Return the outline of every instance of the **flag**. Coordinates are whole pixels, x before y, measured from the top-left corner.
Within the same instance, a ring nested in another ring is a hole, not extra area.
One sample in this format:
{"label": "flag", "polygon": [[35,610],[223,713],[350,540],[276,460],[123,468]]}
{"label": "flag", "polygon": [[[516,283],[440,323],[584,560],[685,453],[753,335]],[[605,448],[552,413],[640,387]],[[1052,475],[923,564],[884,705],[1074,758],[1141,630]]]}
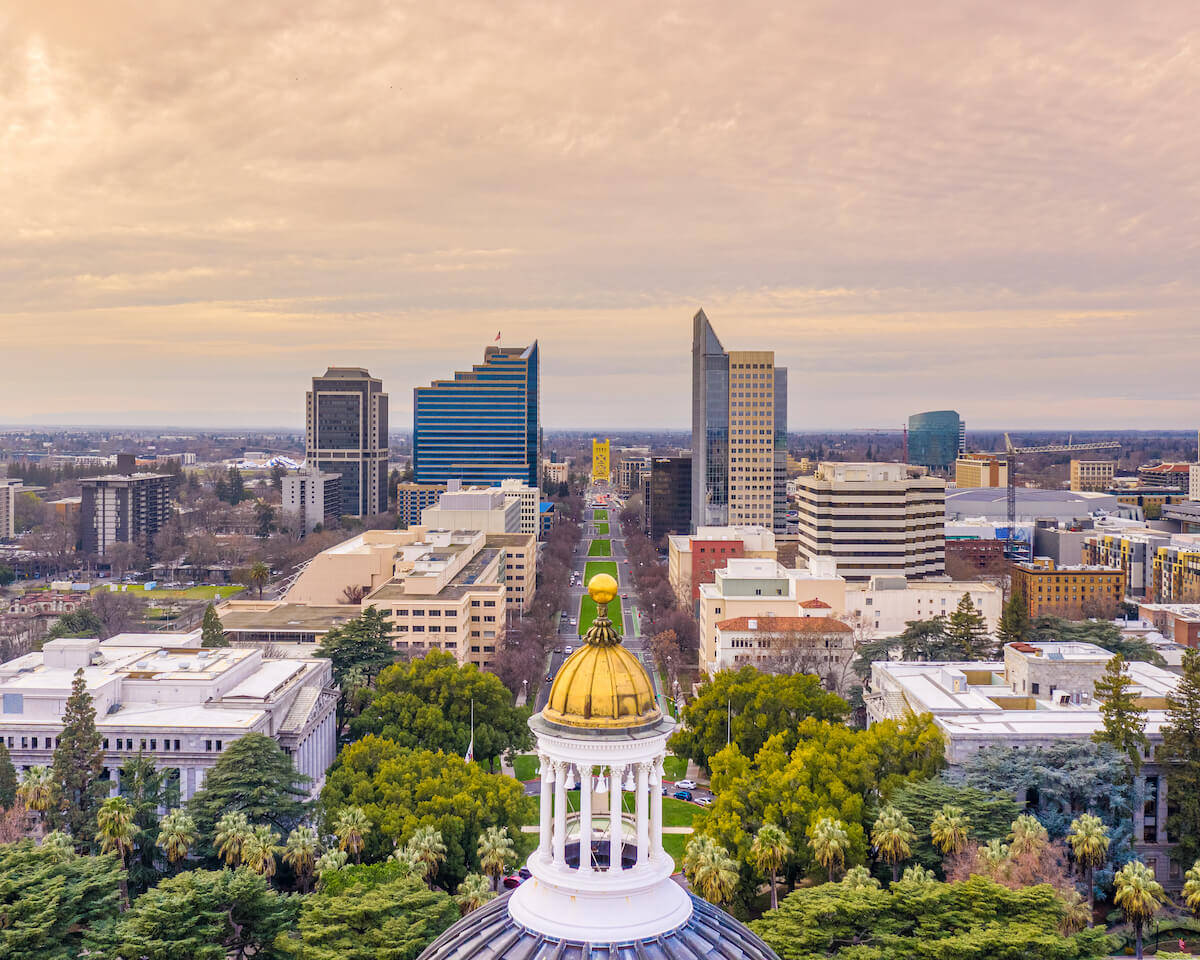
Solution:
{"label": "flag", "polygon": [[465,762],[473,762],[474,757],[473,734],[464,757]]}
{"label": "flag", "polygon": [[495,338],[494,342],[499,342],[501,339],[501,334],[498,330],[498,332]]}

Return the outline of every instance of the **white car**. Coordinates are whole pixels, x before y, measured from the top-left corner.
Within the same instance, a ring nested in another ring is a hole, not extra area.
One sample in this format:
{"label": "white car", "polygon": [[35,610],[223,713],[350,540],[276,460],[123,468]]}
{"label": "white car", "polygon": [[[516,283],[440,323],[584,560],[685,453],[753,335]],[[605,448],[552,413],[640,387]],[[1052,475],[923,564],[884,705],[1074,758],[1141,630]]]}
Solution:
{"label": "white car", "polygon": [[699,797],[694,802],[699,805],[707,807],[711,805],[712,801],[712,797]]}
{"label": "white car", "polygon": [[688,790],[694,790],[697,786],[696,782],[690,779],[684,779],[682,780],[676,781],[675,786],[677,789]]}
{"label": "white car", "polygon": [[566,647],[565,648],[565,654],[569,655],[574,652],[573,651],[573,647],[572,646],[568,646]]}

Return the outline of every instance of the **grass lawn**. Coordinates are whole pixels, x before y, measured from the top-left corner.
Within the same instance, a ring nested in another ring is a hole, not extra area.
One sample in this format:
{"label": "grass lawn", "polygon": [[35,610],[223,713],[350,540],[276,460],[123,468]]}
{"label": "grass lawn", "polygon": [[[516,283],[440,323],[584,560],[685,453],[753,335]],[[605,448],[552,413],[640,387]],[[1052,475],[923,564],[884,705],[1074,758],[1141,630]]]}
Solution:
{"label": "grass lawn", "polygon": [[687,842],[691,840],[691,835],[681,834],[664,834],[663,839],[663,847],[666,853],[675,861],[675,872],[681,872],[683,868],[683,857]]}
{"label": "grass lawn", "polygon": [[514,758],[513,763],[516,779],[524,781],[532,780],[538,778],[538,764],[536,755],[519,755]]}
{"label": "grass lawn", "polygon": [[588,556],[605,557],[612,556],[611,541],[607,540],[593,540],[589,547]]}
{"label": "grass lawn", "polygon": [[702,808],[694,804],[667,796],[663,798],[663,826],[692,826],[694,818]]}
{"label": "grass lawn", "polygon": [[[174,590],[164,589],[144,590],[141,584],[129,584],[126,592],[143,599],[156,601],[163,600],[216,600],[218,593],[221,599],[227,599],[246,589],[243,585],[209,586],[200,586],[184,589]],[[92,590],[108,590],[108,585],[103,585]]]}
{"label": "grass lawn", "polygon": [[607,521],[609,518],[607,509],[595,509],[593,516],[594,520],[599,521]]}
{"label": "grass lawn", "polygon": [[664,776],[666,780],[676,781],[685,777],[687,769],[687,761],[685,758],[669,755],[664,759]]}
{"label": "grass lawn", "polygon": [[608,522],[598,522],[594,524],[597,535],[598,534],[603,535],[608,535],[610,532]]}
{"label": "grass lawn", "polygon": [[585,585],[595,576],[601,573],[607,573],[620,582],[618,567],[616,561],[588,561],[585,566],[585,572],[584,579]]}
{"label": "grass lawn", "polygon": [[[607,573],[619,580],[617,565],[614,561],[587,561],[585,568],[584,582],[585,586],[596,574]],[[596,611],[595,603],[586,593],[581,599],[578,628],[580,635],[585,634],[595,617]],[[623,633],[623,613],[619,597],[609,604],[609,615],[618,634]]]}

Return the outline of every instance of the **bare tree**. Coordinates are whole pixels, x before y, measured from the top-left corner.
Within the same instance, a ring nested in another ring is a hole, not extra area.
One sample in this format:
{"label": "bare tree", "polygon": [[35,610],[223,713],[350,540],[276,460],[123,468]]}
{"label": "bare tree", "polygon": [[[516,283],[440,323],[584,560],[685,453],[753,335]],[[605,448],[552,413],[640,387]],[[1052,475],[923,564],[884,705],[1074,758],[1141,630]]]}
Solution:
{"label": "bare tree", "polygon": [[90,606],[92,610],[100,620],[103,626],[101,639],[107,639],[118,634],[130,631],[141,619],[144,609],[143,602],[130,593],[101,590],[95,594]]}
{"label": "bare tree", "polygon": [[104,554],[109,563],[111,571],[114,577],[120,579],[129,569],[139,569],[146,564],[146,552],[138,542],[118,542],[110,545]]}
{"label": "bare tree", "polygon": [[367,592],[367,587],[354,584],[350,584],[343,589],[341,602],[352,605],[361,604]]}

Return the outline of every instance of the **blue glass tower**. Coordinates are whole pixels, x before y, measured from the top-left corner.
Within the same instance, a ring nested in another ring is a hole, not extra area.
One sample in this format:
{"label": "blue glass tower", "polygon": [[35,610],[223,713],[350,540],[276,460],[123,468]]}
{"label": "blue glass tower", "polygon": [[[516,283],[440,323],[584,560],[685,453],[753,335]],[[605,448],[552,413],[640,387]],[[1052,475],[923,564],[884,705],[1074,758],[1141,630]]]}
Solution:
{"label": "blue glass tower", "polygon": [[414,390],[414,474],[417,483],[442,483],[457,479],[465,484],[498,485],[503,479],[514,478],[538,487],[540,422],[538,345],[536,341],[529,347],[487,347],[483,363],[474,365],[469,372],[457,371],[453,380],[440,380]]}
{"label": "blue glass tower", "polygon": [[943,410],[915,414],[908,418],[908,463],[926,467],[932,470],[946,472],[953,466],[959,453],[965,451],[965,432],[963,422],[956,410]]}

